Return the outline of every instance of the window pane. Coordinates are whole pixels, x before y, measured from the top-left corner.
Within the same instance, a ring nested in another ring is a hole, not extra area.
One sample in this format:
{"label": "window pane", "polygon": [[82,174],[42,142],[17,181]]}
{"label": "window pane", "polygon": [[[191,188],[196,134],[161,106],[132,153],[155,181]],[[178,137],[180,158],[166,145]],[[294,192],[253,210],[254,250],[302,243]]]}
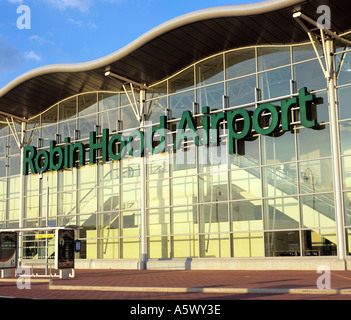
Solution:
{"label": "window pane", "polygon": [[339,88],[338,91],[338,98],[339,102],[338,106],[339,110],[339,118],[342,119],[347,119],[351,118],[351,109],[350,105],[351,97],[351,87],[345,87],[343,88]]}
{"label": "window pane", "polygon": [[196,203],[197,201],[197,182],[196,184],[197,177],[195,176],[189,176],[191,177],[174,178],[171,180],[172,186],[171,184],[172,200],[173,204],[177,205],[182,204],[189,204]]}
{"label": "window pane", "polygon": [[297,199],[292,197],[286,198],[279,198],[267,200],[264,200],[264,225],[266,230],[288,229],[299,228],[299,208]]}
{"label": "window pane", "polygon": [[306,230],[302,231],[303,255],[306,256],[335,256],[337,253],[336,238],[336,234],[335,230],[331,229],[324,229],[320,230],[316,229],[317,230]]}
{"label": "window pane", "polygon": [[351,157],[343,157],[342,160],[342,167],[343,185],[343,189],[350,189],[351,187]]}
{"label": "window pane", "polygon": [[300,180],[300,193],[313,193],[318,192],[333,191],[332,162],[330,158],[321,160],[302,162],[299,164]]}
{"label": "window pane", "polygon": [[244,170],[240,170],[230,171],[230,175],[231,199],[236,200],[243,199],[258,198],[262,196],[261,187],[260,168],[251,168]]}
{"label": "window pane", "polygon": [[[351,83],[351,52],[347,52],[344,56],[341,54],[336,55],[336,64],[338,68],[339,66],[340,68],[340,70],[339,76],[337,81],[338,85],[348,84]],[[341,66],[341,68],[340,66],[340,62],[343,57],[343,60]]]}
{"label": "window pane", "polygon": [[251,49],[246,49],[234,51],[226,54],[226,78],[229,79],[253,73],[256,71],[255,48],[249,48]]}
{"label": "window pane", "polygon": [[229,98],[229,106],[232,107],[250,103],[255,102],[256,75],[238,79],[227,82],[227,95]]}
{"label": "window pane", "polygon": [[224,84],[219,84],[215,85],[209,86],[203,88],[197,89],[197,103],[199,103],[200,113],[202,107],[208,106],[212,109],[222,109],[223,102],[224,88]]}
{"label": "window pane", "polygon": [[93,93],[89,94],[85,94],[78,96],[78,113],[77,115],[78,117],[92,114],[97,112],[97,95],[96,93]]}
{"label": "window pane", "polygon": [[169,87],[169,93],[173,93],[188,89],[190,89],[194,87],[194,69],[195,68],[191,67],[177,75],[171,78],[168,83]]}
{"label": "window pane", "polygon": [[283,196],[297,194],[297,186],[296,163],[286,164],[278,166],[267,167],[263,167],[263,176],[264,196],[270,197]]}
{"label": "window pane", "polygon": [[159,237],[149,237],[148,240],[148,245],[149,251],[148,258],[153,259],[165,259],[170,258],[170,243],[169,236],[161,236]]}
{"label": "window pane", "polygon": [[99,111],[104,111],[117,108],[119,105],[119,94],[111,93],[105,93],[101,92],[103,93],[99,93]]}
{"label": "window pane", "polygon": [[148,235],[168,235],[170,232],[170,216],[169,209],[167,208],[165,209],[160,209],[148,210],[148,217],[147,221],[148,225]]}
{"label": "window pane", "polygon": [[263,164],[272,164],[276,163],[293,161],[296,159],[295,146],[295,136],[289,132],[287,132],[282,135],[277,137],[271,136],[261,136],[262,146],[262,160]]}
{"label": "window pane", "polygon": [[255,139],[247,140],[236,140],[235,142],[236,154],[229,154],[230,168],[235,169],[239,167],[248,167],[258,165],[260,164],[259,145],[259,139],[257,136]]}
{"label": "window pane", "polygon": [[332,194],[320,194],[314,195],[304,196],[300,198],[301,204],[301,208],[303,227],[306,228],[316,228],[335,227],[335,210],[333,196]]}
{"label": "window pane", "polygon": [[200,63],[196,64],[195,69],[196,67],[196,76],[197,86],[199,86],[206,85],[224,80],[223,61],[223,55],[219,55],[212,58],[206,60]]}
{"label": "window pane", "polygon": [[198,233],[197,212],[196,206],[188,206],[184,207],[173,207],[171,211],[172,231],[171,231],[173,235],[180,234],[186,234],[186,235]]}
{"label": "window pane", "polygon": [[200,233],[208,233],[225,232],[229,232],[228,209],[227,203],[216,202],[215,204],[211,204],[203,205],[199,206],[200,226]]}
{"label": "window pane", "polygon": [[294,70],[295,80],[297,84],[297,90],[304,87],[307,87],[309,91],[321,89],[326,88],[327,84],[321,67],[318,60],[311,61],[295,65]]}
{"label": "window pane", "polygon": [[260,47],[256,50],[258,50],[258,71],[261,71],[285,65],[290,64],[291,60],[290,55],[290,47],[286,46],[282,47]]}
{"label": "window pane", "polygon": [[147,207],[154,207],[169,206],[169,180],[167,179],[163,179],[165,180],[161,180],[151,181],[147,183]]}
{"label": "window pane", "polygon": [[263,100],[270,99],[282,96],[289,95],[290,91],[291,67],[286,67],[288,68],[283,68],[262,73],[258,74],[259,87],[261,90],[261,99]]}
{"label": "window pane", "polygon": [[263,233],[257,232],[249,232],[247,233],[237,233],[233,234],[233,242],[234,258],[239,258],[260,257],[264,257],[264,252]]}
{"label": "window pane", "polygon": [[77,117],[76,116],[77,112],[76,107],[77,109],[77,97],[74,97],[69,99],[64,101],[65,102],[60,103],[59,108],[59,117],[60,121],[65,120],[66,120]]}
{"label": "window pane", "polygon": [[235,232],[247,231],[256,230],[263,230],[262,217],[262,204],[261,200],[255,200],[253,201],[237,201],[231,203],[231,211],[232,231]]}
{"label": "window pane", "polygon": [[299,129],[297,135],[298,153],[300,161],[301,160],[317,158],[330,156],[331,154],[330,132],[329,125],[324,125],[324,129],[320,130],[314,130],[309,128]]}
{"label": "window pane", "polygon": [[[297,62],[305,60],[312,59],[316,58],[316,55],[312,45],[311,44],[307,44],[305,45],[298,45],[293,47],[293,62]],[[320,56],[324,55],[323,54],[323,51],[321,47],[320,46],[319,51]]]}
{"label": "window pane", "polygon": [[204,258],[208,257],[209,258],[226,258],[230,257],[229,234],[219,234],[213,233],[215,234],[205,234],[199,236],[200,246],[200,257]]}
{"label": "window pane", "polygon": [[299,231],[281,231],[279,232],[269,232],[265,233],[265,257],[284,256],[300,256],[300,248]]}
{"label": "window pane", "polygon": [[189,111],[193,112],[193,104],[195,100],[194,94],[193,90],[170,96],[169,99],[169,105],[171,110],[172,118],[181,118],[183,112],[185,111]]}

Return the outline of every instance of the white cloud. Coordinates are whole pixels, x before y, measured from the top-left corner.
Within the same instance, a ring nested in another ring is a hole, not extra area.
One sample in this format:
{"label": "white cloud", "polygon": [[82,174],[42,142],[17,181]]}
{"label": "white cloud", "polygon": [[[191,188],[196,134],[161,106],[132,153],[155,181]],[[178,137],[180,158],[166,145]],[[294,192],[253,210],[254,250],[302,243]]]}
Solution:
{"label": "white cloud", "polygon": [[35,41],[42,45],[45,44],[55,45],[54,44],[54,42],[43,38],[38,35],[33,35],[29,38],[31,41]]}
{"label": "white cloud", "polygon": [[29,60],[34,60],[38,62],[41,61],[41,56],[40,56],[37,54],[32,50],[28,52],[25,52],[25,58]]}
{"label": "white cloud", "polygon": [[96,24],[90,21],[89,22],[85,22],[81,20],[77,20],[69,17],[68,22],[80,28],[87,28],[94,29],[96,28]]}
{"label": "white cloud", "polygon": [[[88,12],[91,2],[91,0],[42,0],[45,2],[61,10],[65,10],[69,8],[73,9],[77,9],[82,12]],[[17,0],[13,0],[11,1],[15,1]]]}

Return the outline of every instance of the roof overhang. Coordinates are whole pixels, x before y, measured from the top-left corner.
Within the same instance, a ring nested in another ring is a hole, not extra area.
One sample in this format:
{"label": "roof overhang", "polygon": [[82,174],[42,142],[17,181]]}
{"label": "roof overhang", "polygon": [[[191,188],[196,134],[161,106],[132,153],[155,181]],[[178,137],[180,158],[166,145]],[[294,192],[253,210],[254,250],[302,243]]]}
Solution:
{"label": "roof overhang", "polygon": [[[255,45],[295,44],[309,41],[308,35],[298,22],[293,18],[293,14],[300,11],[314,20],[318,19],[317,7],[323,4],[328,5],[332,12],[331,29],[338,35],[343,34],[351,30],[351,15],[349,11],[349,0],[269,0],[251,4],[216,7],[198,11],[181,16],[162,24],[143,35],[125,47],[105,57],[90,62],[71,64],[60,64],[41,67],[25,73],[11,82],[0,90],[0,112],[23,118],[29,118],[38,114],[57,102],[70,96],[81,93],[99,90],[116,91],[121,90],[127,79],[146,86],[154,84],[195,62],[217,53],[227,50]],[[106,69],[120,76],[120,78],[105,76]]]}

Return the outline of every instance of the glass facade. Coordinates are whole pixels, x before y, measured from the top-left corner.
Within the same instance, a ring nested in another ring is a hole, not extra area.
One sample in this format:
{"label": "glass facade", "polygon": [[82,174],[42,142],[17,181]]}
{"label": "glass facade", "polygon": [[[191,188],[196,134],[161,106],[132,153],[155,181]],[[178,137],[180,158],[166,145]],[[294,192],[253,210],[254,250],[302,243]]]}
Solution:
{"label": "glass facade", "polygon": [[[38,174],[25,175],[23,227],[45,227],[47,212],[50,226],[76,225],[83,228],[77,232],[83,247],[78,259],[139,259],[141,255],[142,213],[146,213],[147,256],[151,259],[188,258],[242,258],[265,257],[331,256],[337,255],[335,199],[327,84],[311,44],[296,46],[273,46],[245,48],[221,53],[198,62],[146,91],[145,110],[147,126],[160,125],[160,117],[168,113],[170,126],[175,132],[184,111],[195,111],[199,127],[202,107],[227,110],[242,108],[252,111],[261,103],[278,101],[297,95],[299,88],[306,87],[321,100],[315,107],[319,127],[311,129],[301,126],[295,108],[291,110],[292,130],[266,136],[255,134],[248,139],[236,141],[236,154],[229,154],[223,120],[219,127],[220,144],[206,148],[195,147],[192,141],[187,142],[187,148],[173,152],[173,145],[168,145],[164,154],[147,154],[143,157],[126,157],[119,161],[101,162],[101,155],[97,164],[89,165],[89,151],[86,155],[87,165],[45,174],[41,180]],[[89,143],[89,132],[96,131],[100,137],[103,129],[109,127],[111,135],[118,131],[127,132],[141,126],[125,92],[93,92],[75,96],[60,102],[27,122],[26,143],[47,151],[51,140],[63,145],[66,136],[77,142]],[[351,150],[351,112],[348,104],[351,99],[351,51],[347,48],[337,48],[336,61],[338,68],[337,90],[344,214],[347,254],[351,243]],[[4,124],[0,131],[0,182],[1,228],[19,227],[21,166],[20,150],[8,126]],[[33,238],[26,237],[24,248],[33,247]],[[35,257],[27,248],[24,253],[27,258]],[[143,183],[145,183],[145,198],[143,194]]]}

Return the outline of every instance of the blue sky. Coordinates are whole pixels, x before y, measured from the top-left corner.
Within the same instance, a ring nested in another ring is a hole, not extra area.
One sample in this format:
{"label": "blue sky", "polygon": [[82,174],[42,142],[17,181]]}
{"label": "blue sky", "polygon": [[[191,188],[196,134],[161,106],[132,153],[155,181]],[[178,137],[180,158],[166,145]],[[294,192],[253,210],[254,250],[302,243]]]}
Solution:
{"label": "blue sky", "polygon": [[[218,6],[249,3],[256,2],[256,0],[178,0],[174,1],[166,0],[0,0],[0,89],[12,80],[25,72],[44,65],[60,63],[72,63],[88,61],[103,57],[120,49],[146,32],[164,22],[183,14],[202,9]],[[24,12],[16,13],[19,5],[27,5],[30,10],[30,29],[18,29],[17,22]]]}

